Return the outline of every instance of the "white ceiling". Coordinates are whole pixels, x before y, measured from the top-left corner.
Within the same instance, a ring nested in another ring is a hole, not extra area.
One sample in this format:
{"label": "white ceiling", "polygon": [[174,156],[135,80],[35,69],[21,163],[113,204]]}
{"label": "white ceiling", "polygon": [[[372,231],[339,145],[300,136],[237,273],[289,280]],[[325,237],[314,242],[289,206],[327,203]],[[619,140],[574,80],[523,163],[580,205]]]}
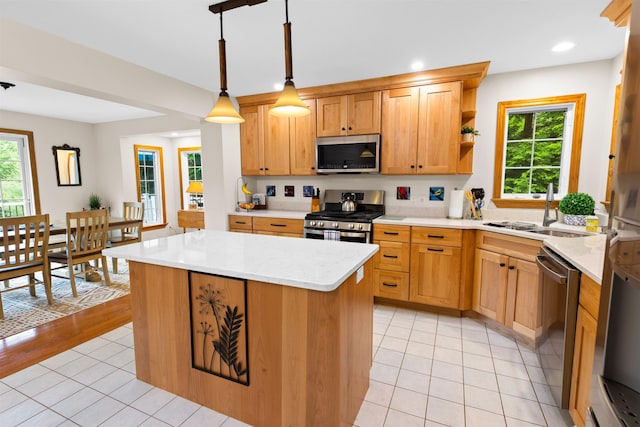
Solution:
{"label": "white ceiling", "polygon": [[[293,73],[297,88],[411,72],[411,63],[417,60],[424,62],[423,70],[490,60],[490,74],[614,58],[623,50],[625,32],[599,16],[610,0],[290,0],[289,17],[292,23]],[[219,37],[219,16],[208,12],[208,5],[218,2],[207,0],[0,0],[0,15],[216,93],[219,88],[217,41]],[[263,4],[235,9],[224,14],[224,35],[226,40],[229,93],[234,96],[275,91],[274,84],[284,81],[283,27],[284,19],[284,0],[270,0]],[[94,123],[158,115],[146,110],[13,81],[17,86],[6,91],[0,89],[0,109]],[[569,52],[553,53],[550,48],[567,39],[577,45]]]}

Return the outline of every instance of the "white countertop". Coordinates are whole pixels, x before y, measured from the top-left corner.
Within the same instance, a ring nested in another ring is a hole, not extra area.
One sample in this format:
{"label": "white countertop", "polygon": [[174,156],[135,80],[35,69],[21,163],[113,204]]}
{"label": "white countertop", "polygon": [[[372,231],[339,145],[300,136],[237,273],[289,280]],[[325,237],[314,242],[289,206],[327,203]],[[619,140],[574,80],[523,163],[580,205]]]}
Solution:
{"label": "white countertop", "polygon": [[[606,240],[606,234],[593,234],[582,237],[554,237],[528,232],[495,227],[484,225],[484,221],[465,219],[458,219],[411,217],[397,217],[385,215],[374,220],[374,224],[438,227],[443,228],[476,229],[544,241],[542,242],[548,246],[595,281],[601,284]],[[551,228],[565,229],[573,231],[585,232],[584,227],[578,227],[557,223],[552,223]]]}
{"label": "white countertop", "polygon": [[248,211],[239,211],[241,212],[231,211],[227,213],[230,215],[248,216],[263,217],[285,218],[292,219],[304,219],[308,212],[304,211],[277,210],[272,210],[268,209],[260,210],[261,209],[255,210],[256,209]]}
{"label": "white countertop", "polygon": [[326,292],[334,290],[379,250],[377,245],[369,244],[294,238],[218,231],[207,229],[108,249],[102,252],[108,256],[157,265],[283,285]]}

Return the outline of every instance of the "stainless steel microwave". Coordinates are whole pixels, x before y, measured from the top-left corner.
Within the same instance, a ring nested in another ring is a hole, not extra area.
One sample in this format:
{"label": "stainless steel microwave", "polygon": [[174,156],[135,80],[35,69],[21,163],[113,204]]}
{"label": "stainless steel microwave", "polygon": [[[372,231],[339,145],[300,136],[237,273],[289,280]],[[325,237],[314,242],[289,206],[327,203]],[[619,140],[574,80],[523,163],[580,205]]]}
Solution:
{"label": "stainless steel microwave", "polygon": [[317,173],[325,174],[346,173],[379,173],[380,155],[380,134],[316,138],[316,169]]}

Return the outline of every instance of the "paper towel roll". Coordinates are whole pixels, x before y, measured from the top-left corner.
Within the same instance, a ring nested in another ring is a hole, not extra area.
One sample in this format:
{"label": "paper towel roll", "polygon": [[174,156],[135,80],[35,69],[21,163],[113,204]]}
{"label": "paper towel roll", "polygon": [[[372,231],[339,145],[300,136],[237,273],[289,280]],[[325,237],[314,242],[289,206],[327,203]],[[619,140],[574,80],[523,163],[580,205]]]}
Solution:
{"label": "paper towel roll", "polygon": [[451,192],[451,196],[449,204],[449,218],[453,218],[457,219],[462,218],[463,214],[464,190],[454,190]]}

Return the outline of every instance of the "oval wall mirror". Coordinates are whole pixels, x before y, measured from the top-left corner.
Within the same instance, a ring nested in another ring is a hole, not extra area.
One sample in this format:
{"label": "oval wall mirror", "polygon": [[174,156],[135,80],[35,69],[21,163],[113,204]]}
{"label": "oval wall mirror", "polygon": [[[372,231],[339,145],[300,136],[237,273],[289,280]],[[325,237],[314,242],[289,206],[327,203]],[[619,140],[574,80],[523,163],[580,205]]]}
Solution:
{"label": "oval wall mirror", "polygon": [[81,182],[80,163],[79,164],[80,149],[65,144],[61,146],[53,146],[52,148],[55,159],[56,170],[58,186],[80,186]]}

